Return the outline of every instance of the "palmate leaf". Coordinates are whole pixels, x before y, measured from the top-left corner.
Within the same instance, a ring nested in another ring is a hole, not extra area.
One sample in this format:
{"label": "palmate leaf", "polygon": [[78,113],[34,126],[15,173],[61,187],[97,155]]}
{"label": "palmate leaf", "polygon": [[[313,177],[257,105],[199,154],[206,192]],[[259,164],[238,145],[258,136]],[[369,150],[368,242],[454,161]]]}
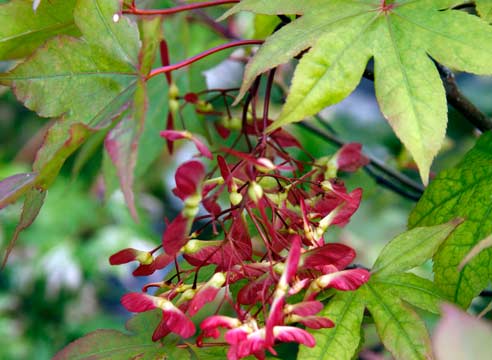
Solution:
{"label": "palmate leaf", "polygon": [[459,271],[459,265],[467,254],[481,241],[492,233],[492,184],[490,180],[492,176],[492,132],[487,132],[482,135],[475,146],[462,160],[457,166],[441,173],[434,179],[409,217],[409,228],[432,225],[458,217],[466,219],[452,234],[449,239],[439,250],[434,257],[435,282],[452,301],[466,307],[470,304],[471,300],[484,289],[492,278],[492,249],[488,248],[479,253]]}
{"label": "palmate leaf", "polygon": [[132,213],[136,217],[131,190],[137,147],[146,112],[146,87],[144,79],[150,70],[159,36],[152,37],[160,28],[160,19],[153,20],[143,25],[143,33],[153,33],[143,38],[142,55],[139,31],[136,24],[124,17],[114,19],[114,14],[120,12],[120,2],[116,0],[78,0],[74,12],[75,23],[82,34],[81,39],[65,36],[57,36],[48,41],[30,57],[7,74],[0,75],[0,82],[13,88],[15,94],[27,107],[46,117],[60,117],[48,131],[43,145],[37,154],[33,169],[35,173],[35,180],[18,187],[17,191],[9,191],[10,178],[0,182],[0,194],[7,194],[0,199],[0,208],[4,207],[34,187],[43,192],[51,185],[65,161],[89,137],[121,119],[117,116],[125,109],[131,108],[132,119],[127,120],[128,129],[134,127],[133,136],[127,136],[128,132],[113,133],[111,138],[113,149],[118,148],[117,152],[113,151],[113,159],[118,167],[121,185]]}
{"label": "palmate leaf", "polygon": [[244,94],[258,75],[280,64],[284,63],[304,50],[311,48],[301,59],[296,69],[288,97],[281,113],[269,130],[302,119],[318,112],[325,107],[337,103],[349,95],[358,84],[369,59],[374,58],[376,95],[382,112],[403,144],[407,147],[417,163],[423,181],[427,182],[430,166],[444,139],[447,120],[445,92],[433,59],[456,70],[472,72],[478,74],[492,74],[492,28],[478,17],[449,7],[466,2],[447,0],[388,1],[385,8],[382,0],[309,0],[300,2],[295,0],[243,0],[229,11],[225,16],[244,10],[262,14],[297,14],[302,16],[270,36],[247,66],[240,96]]}
{"label": "palmate leaf", "polygon": [[334,298],[330,300],[329,304],[317,315],[327,317],[335,323],[335,328],[318,331],[311,331],[316,340],[316,345],[313,349],[302,346],[299,349],[298,359],[337,360],[352,359],[361,341],[361,336],[360,329],[364,313],[365,303],[358,292],[339,292]]}
{"label": "palmate leaf", "polygon": [[450,233],[463,221],[455,220],[448,223],[434,226],[431,228],[427,227],[417,228],[406,232],[398,236],[385,246],[378,257],[373,267],[372,271],[373,277],[381,277],[409,270],[423,263],[428,259],[430,259]]}
{"label": "palmate leaf", "polygon": [[53,360],[119,360],[136,359],[143,360],[166,359],[181,359],[186,360],[191,359],[190,353],[185,349],[177,347],[169,341],[166,345],[151,340],[153,331],[162,316],[162,311],[156,310],[134,316],[127,324],[127,329],[130,333],[126,334],[115,330],[98,330],[87,335],[73,342],[54,356]]}
{"label": "palmate leaf", "polygon": [[59,34],[64,34],[77,36],[81,33],[74,23],[73,13],[76,0],[57,0],[45,1],[37,6],[36,11],[33,11],[33,0],[14,0],[0,6],[0,22],[2,25],[0,28],[0,60],[6,60],[20,58],[30,54],[47,39]]}
{"label": "palmate leaf", "polygon": [[377,282],[369,283],[364,287],[367,306],[375,322],[377,331],[385,347],[394,355],[396,359],[408,360],[412,359],[419,360],[432,358],[432,353],[430,339],[423,320],[410,308],[403,303],[400,299],[385,291],[386,289],[379,287]]}
{"label": "palmate leaf", "polygon": [[402,234],[391,241],[383,250],[375,263],[373,272],[369,281],[355,292],[339,292],[330,300],[327,307],[319,314],[334,320],[335,328],[312,331],[317,343],[314,349],[301,348],[297,359],[336,360],[352,360],[361,343],[360,328],[366,307],[375,321],[377,331],[383,343],[396,359],[428,360],[433,358],[429,335],[423,321],[409,305],[438,314],[440,303],[446,299],[433,282],[406,271],[422,264],[432,257],[438,247],[452,235],[459,222],[452,221],[441,225],[417,228]]}
{"label": "palmate leaf", "polygon": [[[83,35],[82,39],[60,36],[53,38],[40,48],[27,60],[8,73],[0,76],[1,83],[12,87],[17,97],[29,108],[46,117],[61,117],[49,131],[35,161],[34,170],[40,172],[35,185],[45,190],[53,181],[66,158],[74,151],[94,132],[109,125],[112,118],[131,102],[139,77],[139,34],[135,24],[123,17],[117,24],[113,20],[113,14],[119,10],[119,1],[79,0],[74,11],[75,22]],[[7,201],[0,201],[0,208],[16,198],[12,196]],[[20,191],[17,196],[23,195]]]}

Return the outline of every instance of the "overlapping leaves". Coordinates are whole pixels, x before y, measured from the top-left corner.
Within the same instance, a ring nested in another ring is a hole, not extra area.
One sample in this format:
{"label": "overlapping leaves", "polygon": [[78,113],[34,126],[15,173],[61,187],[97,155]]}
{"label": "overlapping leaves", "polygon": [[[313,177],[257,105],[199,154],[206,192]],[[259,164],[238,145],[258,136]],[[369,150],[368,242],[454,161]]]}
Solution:
{"label": "overlapping leaves", "polygon": [[54,360],[76,359],[83,360],[100,360],[109,359],[114,360],[139,359],[143,360],[160,359],[190,359],[191,355],[187,350],[178,347],[170,346],[163,347],[160,343],[153,342],[151,338],[152,328],[158,324],[161,315],[159,311],[140,314],[128,321],[127,325],[127,329],[130,333],[126,334],[115,330],[98,330],[87,335],[75,341],[54,356]]}
{"label": "overlapping leaves", "polygon": [[488,284],[492,277],[492,249],[486,249],[479,253],[460,270],[459,266],[465,256],[482,240],[492,234],[492,199],[490,195],[492,191],[492,133],[488,132],[481,137],[474,148],[469,152],[457,166],[441,173],[434,179],[411,214],[409,220],[410,227],[431,225],[457,217],[461,217],[465,219],[464,223],[452,234],[449,240],[439,250],[434,257],[435,282],[453,301],[465,307],[469,305],[474,296],[478,295]]}
{"label": "overlapping leaves", "polygon": [[[411,153],[419,167],[422,179],[426,183],[432,160],[440,148],[445,134],[447,119],[445,92],[432,59],[457,70],[480,74],[492,74],[492,64],[489,60],[492,55],[492,28],[478,17],[451,8],[466,2],[454,0],[383,1],[379,0],[352,1],[340,0],[323,1],[319,0],[298,1],[292,0],[243,0],[229,11],[226,16],[242,10],[271,15],[294,14],[303,15],[270,36],[248,65],[240,96],[244,94],[258,75],[285,62],[309,48],[298,64],[285,106],[271,129],[300,120],[342,100],[351,93],[358,84],[369,60],[374,58],[376,95],[382,112],[398,136]],[[478,2],[480,12],[486,7],[487,1]]]}
{"label": "overlapping leaves", "polygon": [[[131,189],[133,179],[132,174],[135,165],[138,140],[142,131],[146,109],[146,85],[144,79],[150,69],[159,39],[160,21],[156,19],[143,23],[143,33],[154,32],[143,36],[142,57],[139,31],[136,24],[126,18],[116,15],[120,10],[119,0],[78,0],[73,13],[75,23],[82,34],[82,39],[62,35],[51,38],[30,57],[7,74],[0,75],[1,83],[12,87],[18,99],[42,117],[60,117],[49,130],[33,166],[33,173],[26,177],[5,180],[0,183],[0,209],[28,191],[44,192],[53,182],[66,159],[91,135],[123,119],[123,124],[110,133],[108,150],[118,169],[121,184],[131,211],[136,216]],[[56,11],[56,7],[49,7],[50,2],[43,2],[38,10],[46,4],[46,11]],[[129,108],[122,117],[118,115]],[[37,206],[41,206],[42,202],[37,201]],[[51,17],[57,16],[52,12]]]}
{"label": "overlapping leaves", "polygon": [[317,342],[316,348],[307,350],[301,347],[299,358],[326,360],[349,360],[354,358],[362,340],[360,330],[366,307],[374,320],[380,339],[387,349],[398,359],[428,360],[433,357],[428,333],[423,321],[408,304],[435,313],[439,313],[439,304],[444,298],[432,282],[407,271],[422,264],[434,254],[436,250],[454,231],[460,220],[456,220],[448,223],[431,227],[417,228],[402,234],[390,242],[383,250],[375,263],[370,280],[357,291],[337,294],[329,302],[322,315],[331,318],[337,325],[333,328],[313,332]]}

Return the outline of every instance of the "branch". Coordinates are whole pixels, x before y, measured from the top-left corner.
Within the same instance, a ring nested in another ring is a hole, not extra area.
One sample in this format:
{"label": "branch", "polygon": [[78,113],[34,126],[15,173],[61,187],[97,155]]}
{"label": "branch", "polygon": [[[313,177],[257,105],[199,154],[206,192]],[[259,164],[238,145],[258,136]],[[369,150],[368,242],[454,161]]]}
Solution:
{"label": "branch", "polygon": [[264,42],[261,40],[240,40],[224,44],[207,50],[199,54],[187,59],[177,63],[165,66],[160,67],[152,70],[149,74],[146,79],[147,80],[157,75],[170,72],[187,66],[208,56],[223,50],[234,47],[248,45],[258,45]]}
{"label": "branch", "polygon": [[123,10],[123,14],[128,14],[144,16],[161,15],[170,15],[185,11],[190,11],[196,9],[204,8],[214,6],[226,4],[238,3],[240,0],[217,0],[215,1],[211,1],[188,4],[183,5],[165,9],[138,9],[134,6],[130,6],[130,8]]}
{"label": "branch", "polygon": [[[492,130],[492,119],[489,118],[482,112],[466,97],[462,94],[456,82],[454,73],[448,68],[434,61],[441,76],[445,90],[448,103],[452,106],[459,112],[471,123],[478,129],[482,131]],[[369,80],[374,81],[374,74],[372,70],[366,69],[363,76]]]}
{"label": "branch", "polygon": [[454,73],[448,68],[438,63],[436,63],[438,70],[441,75],[446,92],[446,96],[449,103],[477,128],[482,131],[492,130],[492,120],[489,118],[482,112],[466,97],[462,94],[456,82]]}
{"label": "branch", "polygon": [[[420,198],[424,191],[424,187],[405,175],[389,167],[381,161],[367,154],[364,155],[370,159],[370,164],[365,167],[367,173],[376,180],[377,183],[382,185],[404,197],[415,201]],[[320,137],[340,147],[346,144],[345,142],[334,135],[309,123],[305,121],[303,121],[297,124],[303,128]],[[387,176],[398,182],[408,188],[411,192],[398,186],[386,178],[379,175],[374,172],[374,168],[377,169]]]}
{"label": "branch", "polygon": [[196,9],[191,12],[195,17],[195,20],[203,23],[208,26],[214,31],[220,35],[227,39],[234,40],[242,40],[237,36],[225,26],[217,22],[204,11],[200,9]]}

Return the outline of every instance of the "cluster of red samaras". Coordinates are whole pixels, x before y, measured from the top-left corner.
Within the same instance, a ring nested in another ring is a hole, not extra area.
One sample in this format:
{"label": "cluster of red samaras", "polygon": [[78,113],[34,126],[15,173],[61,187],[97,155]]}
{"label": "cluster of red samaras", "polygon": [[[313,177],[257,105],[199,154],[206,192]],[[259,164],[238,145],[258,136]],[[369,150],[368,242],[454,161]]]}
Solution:
{"label": "cluster of red samaras", "polygon": [[[275,355],[274,345],[279,342],[295,342],[311,347],[315,345],[315,339],[304,328],[319,329],[335,326],[330,319],[317,315],[324,306],[317,298],[318,293],[330,288],[345,291],[355,290],[369,279],[369,271],[359,268],[347,268],[356,256],[354,250],[346,245],[325,242],[324,234],[331,225],[344,226],[357,209],[361,199],[361,189],[348,192],[342,183],[336,180],[337,171],[353,171],[367,163],[359,144],[347,144],[334,155],[305,164],[291,158],[285,148],[298,145],[296,139],[281,129],[263,139],[249,154],[225,149],[228,160],[218,154],[216,173],[207,174],[204,166],[200,161],[192,160],[181,165],[175,174],[176,186],[173,193],[183,201],[183,210],[167,227],[163,234],[161,245],[150,251],[124,249],[110,257],[110,263],[114,265],[138,260],[139,264],[133,274],[137,276],[148,275],[174,262],[178,256],[188,263],[185,270],[178,268],[167,281],[147,284],[141,293],[137,292],[124,295],[121,302],[131,312],[141,312],[157,309],[162,310],[162,319],[153,334],[153,341],[159,340],[171,332],[187,339],[197,333],[192,317],[205,305],[210,303],[216,315],[210,316],[201,322],[196,341],[198,345],[229,345],[228,360],[240,359],[251,354],[264,360],[266,349]],[[200,140],[186,131],[166,130],[160,134],[169,141],[184,139],[192,140],[201,154],[212,159],[210,151]],[[205,268],[213,267],[213,275],[207,282],[199,282],[199,273]],[[159,288],[152,294],[147,291],[153,287]],[[214,235],[204,238],[205,230]]]}

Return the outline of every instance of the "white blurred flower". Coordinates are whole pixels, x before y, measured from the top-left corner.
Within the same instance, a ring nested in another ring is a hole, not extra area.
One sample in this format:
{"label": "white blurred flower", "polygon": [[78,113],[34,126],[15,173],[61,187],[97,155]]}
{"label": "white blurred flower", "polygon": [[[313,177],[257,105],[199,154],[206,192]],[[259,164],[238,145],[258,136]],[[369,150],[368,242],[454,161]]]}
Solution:
{"label": "white blurred flower", "polygon": [[41,0],[33,0],[33,4],[32,7],[35,12],[36,10],[40,4]]}
{"label": "white blurred flower", "polygon": [[72,249],[66,244],[61,244],[51,249],[48,253],[45,254],[41,260],[41,269],[46,275],[47,286],[46,291],[46,295],[48,298],[52,298],[56,296],[62,288],[74,290],[80,287],[82,282],[82,275],[80,267],[73,256]]}

